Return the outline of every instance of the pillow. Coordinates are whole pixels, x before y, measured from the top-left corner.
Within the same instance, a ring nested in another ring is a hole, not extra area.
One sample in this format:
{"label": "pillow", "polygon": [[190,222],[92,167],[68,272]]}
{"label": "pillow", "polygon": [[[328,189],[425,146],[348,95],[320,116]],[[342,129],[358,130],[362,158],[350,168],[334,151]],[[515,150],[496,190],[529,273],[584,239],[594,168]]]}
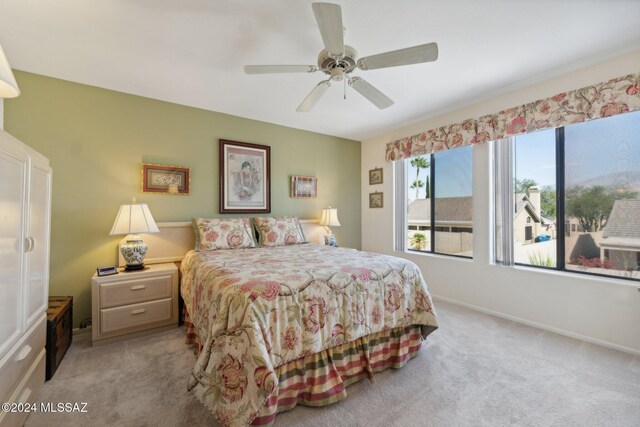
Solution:
{"label": "pillow", "polygon": [[249,218],[239,218],[225,219],[211,218],[194,218],[193,223],[196,239],[195,251],[202,251],[224,249],[255,248],[256,244],[252,234],[252,228]]}
{"label": "pillow", "polygon": [[267,247],[289,245],[299,244],[307,242],[298,219],[294,217],[255,217],[253,220],[259,235],[259,244]]}

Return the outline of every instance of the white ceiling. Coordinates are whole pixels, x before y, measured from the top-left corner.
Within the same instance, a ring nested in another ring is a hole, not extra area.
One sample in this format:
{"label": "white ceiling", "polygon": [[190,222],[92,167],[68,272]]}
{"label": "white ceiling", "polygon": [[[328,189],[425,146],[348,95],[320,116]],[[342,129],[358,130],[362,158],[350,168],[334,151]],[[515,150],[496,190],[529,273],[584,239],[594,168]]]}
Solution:
{"label": "white ceiling", "polygon": [[640,1],[628,0],[394,0],[368,0],[334,1],[342,6],[345,40],[363,56],[434,41],[439,45],[440,55],[437,62],[389,69],[356,72],[396,102],[393,106],[381,112],[350,88],[344,101],[342,86],[334,84],[310,113],[296,113],[296,107],[323,77],[322,73],[306,74],[244,75],[243,64],[316,64],[317,55],[323,47],[309,0],[39,0],[0,0],[0,41],[13,68],[138,95],[332,135],[362,140],[380,133],[503,92],[564,71],[597,62],[640,47]]}

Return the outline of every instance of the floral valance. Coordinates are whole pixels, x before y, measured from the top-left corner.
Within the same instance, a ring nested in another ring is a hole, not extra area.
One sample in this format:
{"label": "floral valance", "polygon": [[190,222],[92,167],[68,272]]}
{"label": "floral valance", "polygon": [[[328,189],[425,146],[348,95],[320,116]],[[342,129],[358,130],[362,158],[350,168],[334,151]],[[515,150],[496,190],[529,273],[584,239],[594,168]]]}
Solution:
{"label": "floral valance", "polygon": [[640,109],[640,73],[617,78],[576,90],[559,94],[552,97],[504,110],[500,112],[422,132],[418,134],[387,143],[386,160],[393,161],[473,144],[485,142],[519,134],[607,117]]}

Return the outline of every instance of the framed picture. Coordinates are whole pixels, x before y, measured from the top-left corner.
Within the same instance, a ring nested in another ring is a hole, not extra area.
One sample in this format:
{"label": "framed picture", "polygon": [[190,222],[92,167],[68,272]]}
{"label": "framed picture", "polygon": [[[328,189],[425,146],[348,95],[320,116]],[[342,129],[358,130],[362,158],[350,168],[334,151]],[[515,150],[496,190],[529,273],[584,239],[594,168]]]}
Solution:
{"label": "framed picture", "polygon": [[372,208],[382,208],[383,206],[383,193],[381,192],[376,192],[372,193],[369,193],[369,207]]}
{"label": "framed picture", "polygon": [[383,169],[381,168],[374,168],[376,169],[369,170],[369,185],[383,184]]}
{"label": "framed picture", "polygon": [[270,147],[267,146],[219,139],[219,148],[220,213],[270,213]]}
{"label": "framed picture", "polygon": [[180,194],[185,195],[189,194],[190,188],[190,168],[174,166],[142,163],[142,192],[153,193],[160,193],[176,195]]}
{"label": "framed picture", "polygon": [[290,183],[290,197],[295,198],[313,198],[317,197],[317,177],[301,176],[291,176]]}

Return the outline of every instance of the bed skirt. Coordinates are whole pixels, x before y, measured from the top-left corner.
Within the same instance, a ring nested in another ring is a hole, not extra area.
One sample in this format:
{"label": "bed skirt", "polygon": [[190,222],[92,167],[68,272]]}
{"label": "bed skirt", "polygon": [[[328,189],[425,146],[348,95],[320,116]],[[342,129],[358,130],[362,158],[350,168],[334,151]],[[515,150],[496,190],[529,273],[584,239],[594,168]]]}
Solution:
{"label": "bed skirt", "polygon": [[[279,384],[258,414],[251,425],[272,425],[277,414],[292,409],[298,404],[309,406],[325,406],[344,399],[347,395],[345,388],[365,378],[375,382],[373,374],[389,368],[401,368],[419,351],[423,339],[421,325],[403,327],[381,331],[335,347],[285,363],[275,369]],[[186,308],[184,313],[184,322],[187,332],[187,344],[193,345],[197,354],[202,348]]]}

